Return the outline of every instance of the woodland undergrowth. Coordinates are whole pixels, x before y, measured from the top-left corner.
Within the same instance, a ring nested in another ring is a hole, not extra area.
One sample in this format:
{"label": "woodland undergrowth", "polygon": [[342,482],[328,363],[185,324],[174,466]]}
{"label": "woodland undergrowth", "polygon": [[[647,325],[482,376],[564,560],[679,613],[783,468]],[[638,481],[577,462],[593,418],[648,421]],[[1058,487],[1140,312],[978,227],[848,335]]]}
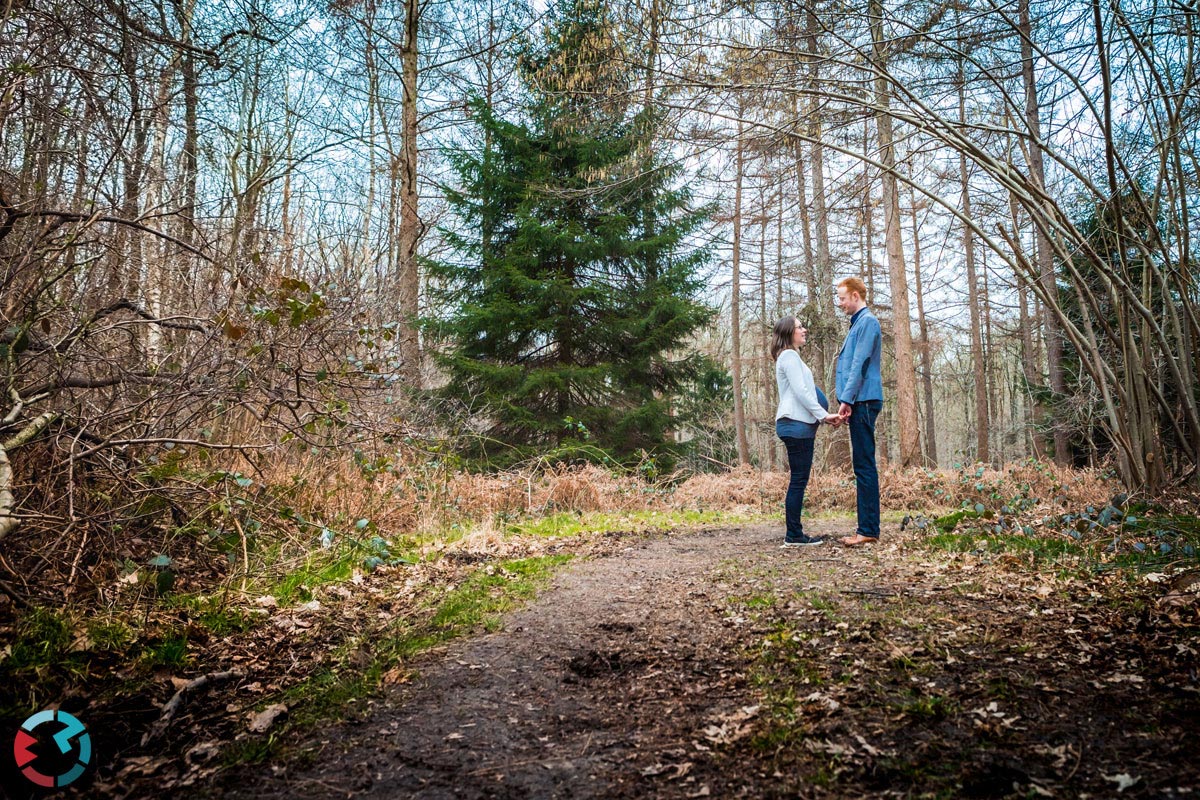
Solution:
{"label": "woodland undergrowth", "polygon": [[[147,468],[121,489],[122,516],[67,527],[29,525],[9,541],[0,561],[0,699],[4,716],[16,719],[48,704],[79,709],[106,728],[111,767],[96,776],[98,790],[144,775],[186,784],[229,764],[266,760],[295,732],[366,710],[379,687],[408,680],[413,657],[458,635],[493,627],[502,613],[533,594],[556,568],[574,558],[613,553],[648,534],[779,519],[787,475],[745,468],[721,474],[673,475],[656,481],[591,465],[555,466],[492,474],[453,472],[428,459],[302,456],[285,462],[179,453]],[[1103,471],[1071,471],[1030,460],[997,470],[974,464],[948,470],[886,470],[881,478],[885,524],[915,530],[944,550],[986,551],[996,541],[1038,542],[1037,550],[1070,551],[1077,574],[1101,576],[1115,569],[1165,577],[1196,568],[1200,526],[1186,500],[1130,497]],[[809,485],[805,513],[850,519],[855,510],[852,474],[822,469]],[[245,687],[231,703],[218,686],[230,679]]]}

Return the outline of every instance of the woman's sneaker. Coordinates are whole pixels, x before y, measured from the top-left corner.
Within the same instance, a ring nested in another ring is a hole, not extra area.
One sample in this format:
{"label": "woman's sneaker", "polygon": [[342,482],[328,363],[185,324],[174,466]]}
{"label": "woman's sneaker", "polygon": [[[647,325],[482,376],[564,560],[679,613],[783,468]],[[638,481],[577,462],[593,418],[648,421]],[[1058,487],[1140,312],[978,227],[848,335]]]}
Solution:
{"label": "woman's sneaker", "polygon": [[812,537],[802,534],[798,537],[785,537],[785,542],[782,547],[787,548],[822,545],[826,540],[819,537]]}

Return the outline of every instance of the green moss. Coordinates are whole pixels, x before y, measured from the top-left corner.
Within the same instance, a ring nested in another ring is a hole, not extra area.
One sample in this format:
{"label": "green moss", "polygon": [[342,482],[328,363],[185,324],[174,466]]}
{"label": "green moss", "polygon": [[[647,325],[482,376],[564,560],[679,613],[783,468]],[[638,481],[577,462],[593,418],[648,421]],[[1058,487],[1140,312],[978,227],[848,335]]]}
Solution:
{"label": "green moss", "polygon": [[54,665],[60,662],[68,652],[72,639],[72,631],[66,619],[54,610],[40,607],[31,610],[22,617],[17,627],[17,635],[8,656],[3,662],[5,669],[15,671],[29,670]]}

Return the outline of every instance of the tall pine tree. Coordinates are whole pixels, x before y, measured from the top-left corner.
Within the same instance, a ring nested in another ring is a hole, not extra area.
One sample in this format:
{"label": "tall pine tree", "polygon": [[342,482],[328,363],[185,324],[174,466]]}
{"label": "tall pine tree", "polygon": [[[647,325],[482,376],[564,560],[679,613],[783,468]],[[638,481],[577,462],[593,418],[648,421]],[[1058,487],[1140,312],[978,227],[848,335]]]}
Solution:
{"label": "tall pine tree", "polygon": [[429,265],[441,306],[449,311],[429,326],[443,345],[436,357],[450,379],[442,391],[451,398],[469,398],[486,408],[480,452],[496,465],[553,449],[565,455],[585,442],[619,458],[665,451],[672,401],[697,374],[703,359],[685,349],[689,336],[710,320],[713,311],[699,300],[698,272],[710,255],[688,242],[709,211],[693,209],[686,189],[678,188],[679,172],[652,155],[648,120],[631,112],[632,86],[613,19],[598,0],[564,0],[551,14],[541,40],[525,49],[518,68],[527,99],[520,119],[503,119],[480,100],[470,105],[480,147],[448,153],[460,184],[446,193],[458,223],[442,231],[455,256]]}

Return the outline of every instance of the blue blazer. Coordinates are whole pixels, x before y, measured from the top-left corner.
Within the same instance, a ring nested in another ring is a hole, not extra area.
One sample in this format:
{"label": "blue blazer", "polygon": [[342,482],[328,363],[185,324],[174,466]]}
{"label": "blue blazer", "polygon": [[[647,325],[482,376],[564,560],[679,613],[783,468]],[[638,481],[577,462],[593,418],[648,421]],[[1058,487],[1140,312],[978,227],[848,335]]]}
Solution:
{"label": "blue blazer", "polygon": [[864,307],[853,315],[849,332],[837,358],[836,371],[837,401],[850,404],[871,400],[882,400],[881,356],[882,340],[880,324],[868,308]]}

